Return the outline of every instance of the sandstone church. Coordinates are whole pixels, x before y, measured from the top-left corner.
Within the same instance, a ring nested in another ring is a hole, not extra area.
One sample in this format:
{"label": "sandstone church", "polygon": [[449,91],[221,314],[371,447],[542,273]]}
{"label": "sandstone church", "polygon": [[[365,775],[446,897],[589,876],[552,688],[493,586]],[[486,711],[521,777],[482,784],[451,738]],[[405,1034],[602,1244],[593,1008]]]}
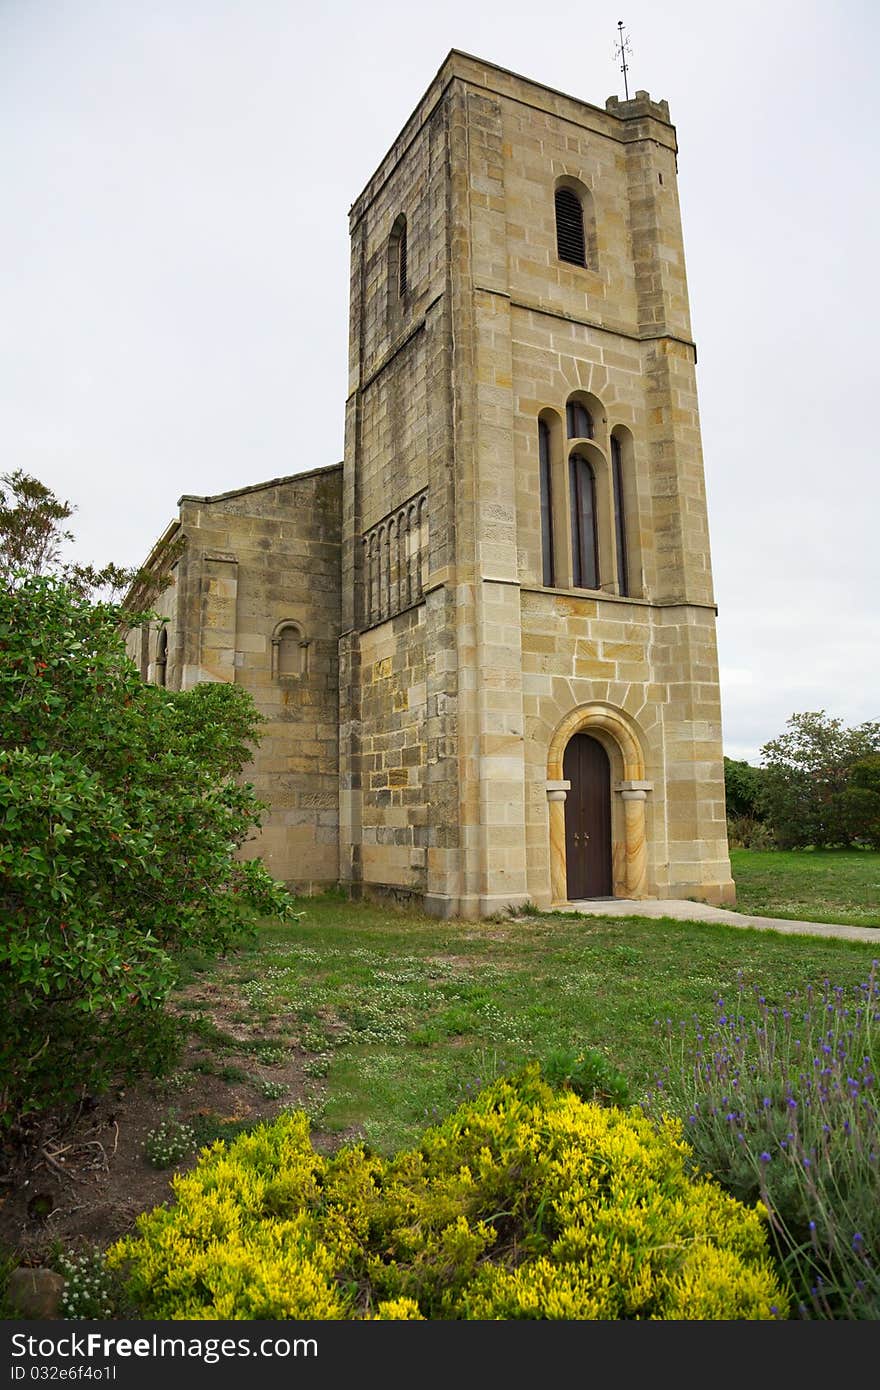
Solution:
{"label": "sandstone church", "polygon": [[665,100],[610,98],[602,109],[453,49],[350,212],[351,262],[349,374],[344,462],[206,497],[186,496],[149,563],[175,538],[182,551],[156,609],[166,620],[130,634],[130,651],[146,679],[183,690],[201,681],[235,682],[251,692],[267,724],[248,776],[269,808],[260,834],[247,847],[278,877],[306,892],[341,883],[352,891],[410,898],[435,915],[475,918],[531,901],[543,908],[604,896],[734,901],[727,847],[714,605],[692,341],[676,180],[676,136]]}

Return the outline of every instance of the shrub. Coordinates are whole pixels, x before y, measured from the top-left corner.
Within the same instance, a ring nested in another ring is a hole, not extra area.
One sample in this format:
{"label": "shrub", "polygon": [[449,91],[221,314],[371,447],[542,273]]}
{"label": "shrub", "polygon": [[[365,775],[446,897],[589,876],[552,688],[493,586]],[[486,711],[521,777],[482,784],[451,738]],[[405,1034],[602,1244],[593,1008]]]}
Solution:
{"label": "shrub", "polygon": [[712,1029],[666,1026],[664,1044],[669,1062],[648,1104],[655,1115],[671,1112],[682,1118],[697,1163],[709,1169],[730,1193],[747,1204],[760,1198],[769,1210],[772,1236],[780,1263],[797,1291],[802,1317],[880,1318],[880,1106],[875,1071],[880,1058],[880,991],[875,965],[868,980],[848,995],[828,981],[775,1005],[740,982],[738,996],[730,1008],[719,997]]}
{"label": "shrub", "polygon": [[767,1318],[786,1316],[787,1303],[770,1264],[762,1209],[746,1209],[710,1180],[687,1174],[688,1150],[677,1121],[655,1125],[639,1113],[585,1103],[571,1091],[553,1091],[533,1065],[514,1078],[498,1080],[422,1137],[420,1145],[386,1160],[358,1146],[346,1146],[329,1158],[314,1152],[303,1112],[286,1112],[279,1120],[205,1152],[194,1172],[174,1179],[175,1202],[140,1217],[138,1234],[121,1241],[109,1252],[112,1265],[126,1270],[128,1295],[145,1318],[329,1319],[374,1318],[482,1319]]}
{"label": "shrub", "polygon": [[727,824],[728,840],[731,849],[772,850],[777,846],[773,830],[765,823],[748,814],[728,818]]}
{"label": "shrub", "polygon": [[541,1072],[545,1080],[552,1086],[571,1090],[584,1100],[593,1100],[625,1106],[630,1098],[627,1080],[600,1051],[591,1047],[580,1051],[565,1049],[552,1052],[541,1062]]}
{"label": "shrub", "polygon": [[32,578],[14,589],[0,587],[0,918],[5,924],[0,936],[0,1123],[73,1099],[85,1088],[98,1089],[118,1065],[169,1064],[174,1041],[161,1009],[174,978],[176,955],[190,945],[212,953],[224,949],[254,912],[289,911],[289,900],[258,861],[239,862],[234,853],[259,822],[261,805],[240,775],[258,734],[259,718],[249,697],[233,685],[202,685],[184,695],[144,684],[125,652],[119,607],[82,600],[55,580]]}

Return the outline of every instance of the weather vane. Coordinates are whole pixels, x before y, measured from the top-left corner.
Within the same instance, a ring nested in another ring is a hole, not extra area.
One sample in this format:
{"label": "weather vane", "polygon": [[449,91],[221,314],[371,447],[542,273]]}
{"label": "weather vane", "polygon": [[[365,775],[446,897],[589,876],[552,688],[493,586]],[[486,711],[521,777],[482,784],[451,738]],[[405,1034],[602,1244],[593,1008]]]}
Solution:
{"label": "weather vane", "polygon": [[618,41],[615,47],[615,56],[620,58],[625,90],[625,99],[628,100],[628,82],[627,77],[628,71],[627,54],[632,55],[629,38],[624,32],[624,23],[621,19],[617,24],[618,34]]}

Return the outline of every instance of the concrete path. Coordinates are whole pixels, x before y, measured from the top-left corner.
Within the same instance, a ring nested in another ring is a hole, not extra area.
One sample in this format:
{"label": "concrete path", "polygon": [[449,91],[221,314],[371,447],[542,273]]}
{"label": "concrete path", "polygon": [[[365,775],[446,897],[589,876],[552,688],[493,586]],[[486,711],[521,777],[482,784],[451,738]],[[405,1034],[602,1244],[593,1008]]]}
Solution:
{"label": "concrete path", "polygon": [[751,915],[688,900],[627,900],[616,898],[574,901],[567,908],[588,915],[617,916],[664,917],[682,920],[722,923],[738,927],[774,931],[785,934],[808,935],[876,943],[880,949],[880,928],[791,920]]}

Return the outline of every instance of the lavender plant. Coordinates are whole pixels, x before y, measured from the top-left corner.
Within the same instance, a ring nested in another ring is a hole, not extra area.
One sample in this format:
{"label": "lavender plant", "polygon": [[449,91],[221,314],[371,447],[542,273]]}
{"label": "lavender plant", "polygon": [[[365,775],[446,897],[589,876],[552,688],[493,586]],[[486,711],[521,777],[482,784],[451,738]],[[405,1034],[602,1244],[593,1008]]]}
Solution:
{"label": "lavender plant", "polygon": [[827,980],[774,1004],[738,976],[737,996],[730,1007],[718,996],[713,1026],[703,1029],[699,1022],[657,1025],[667,1062],[644,1103],[649,1113],[679,1115],[698,1163],[742,1202],[761,1201],[767,1208],[777,1255],[803,1318],[880,1319],[880,1099],[876,1071],[880,1058],[880,981],[875,960],[867,980],[849,992]]}

